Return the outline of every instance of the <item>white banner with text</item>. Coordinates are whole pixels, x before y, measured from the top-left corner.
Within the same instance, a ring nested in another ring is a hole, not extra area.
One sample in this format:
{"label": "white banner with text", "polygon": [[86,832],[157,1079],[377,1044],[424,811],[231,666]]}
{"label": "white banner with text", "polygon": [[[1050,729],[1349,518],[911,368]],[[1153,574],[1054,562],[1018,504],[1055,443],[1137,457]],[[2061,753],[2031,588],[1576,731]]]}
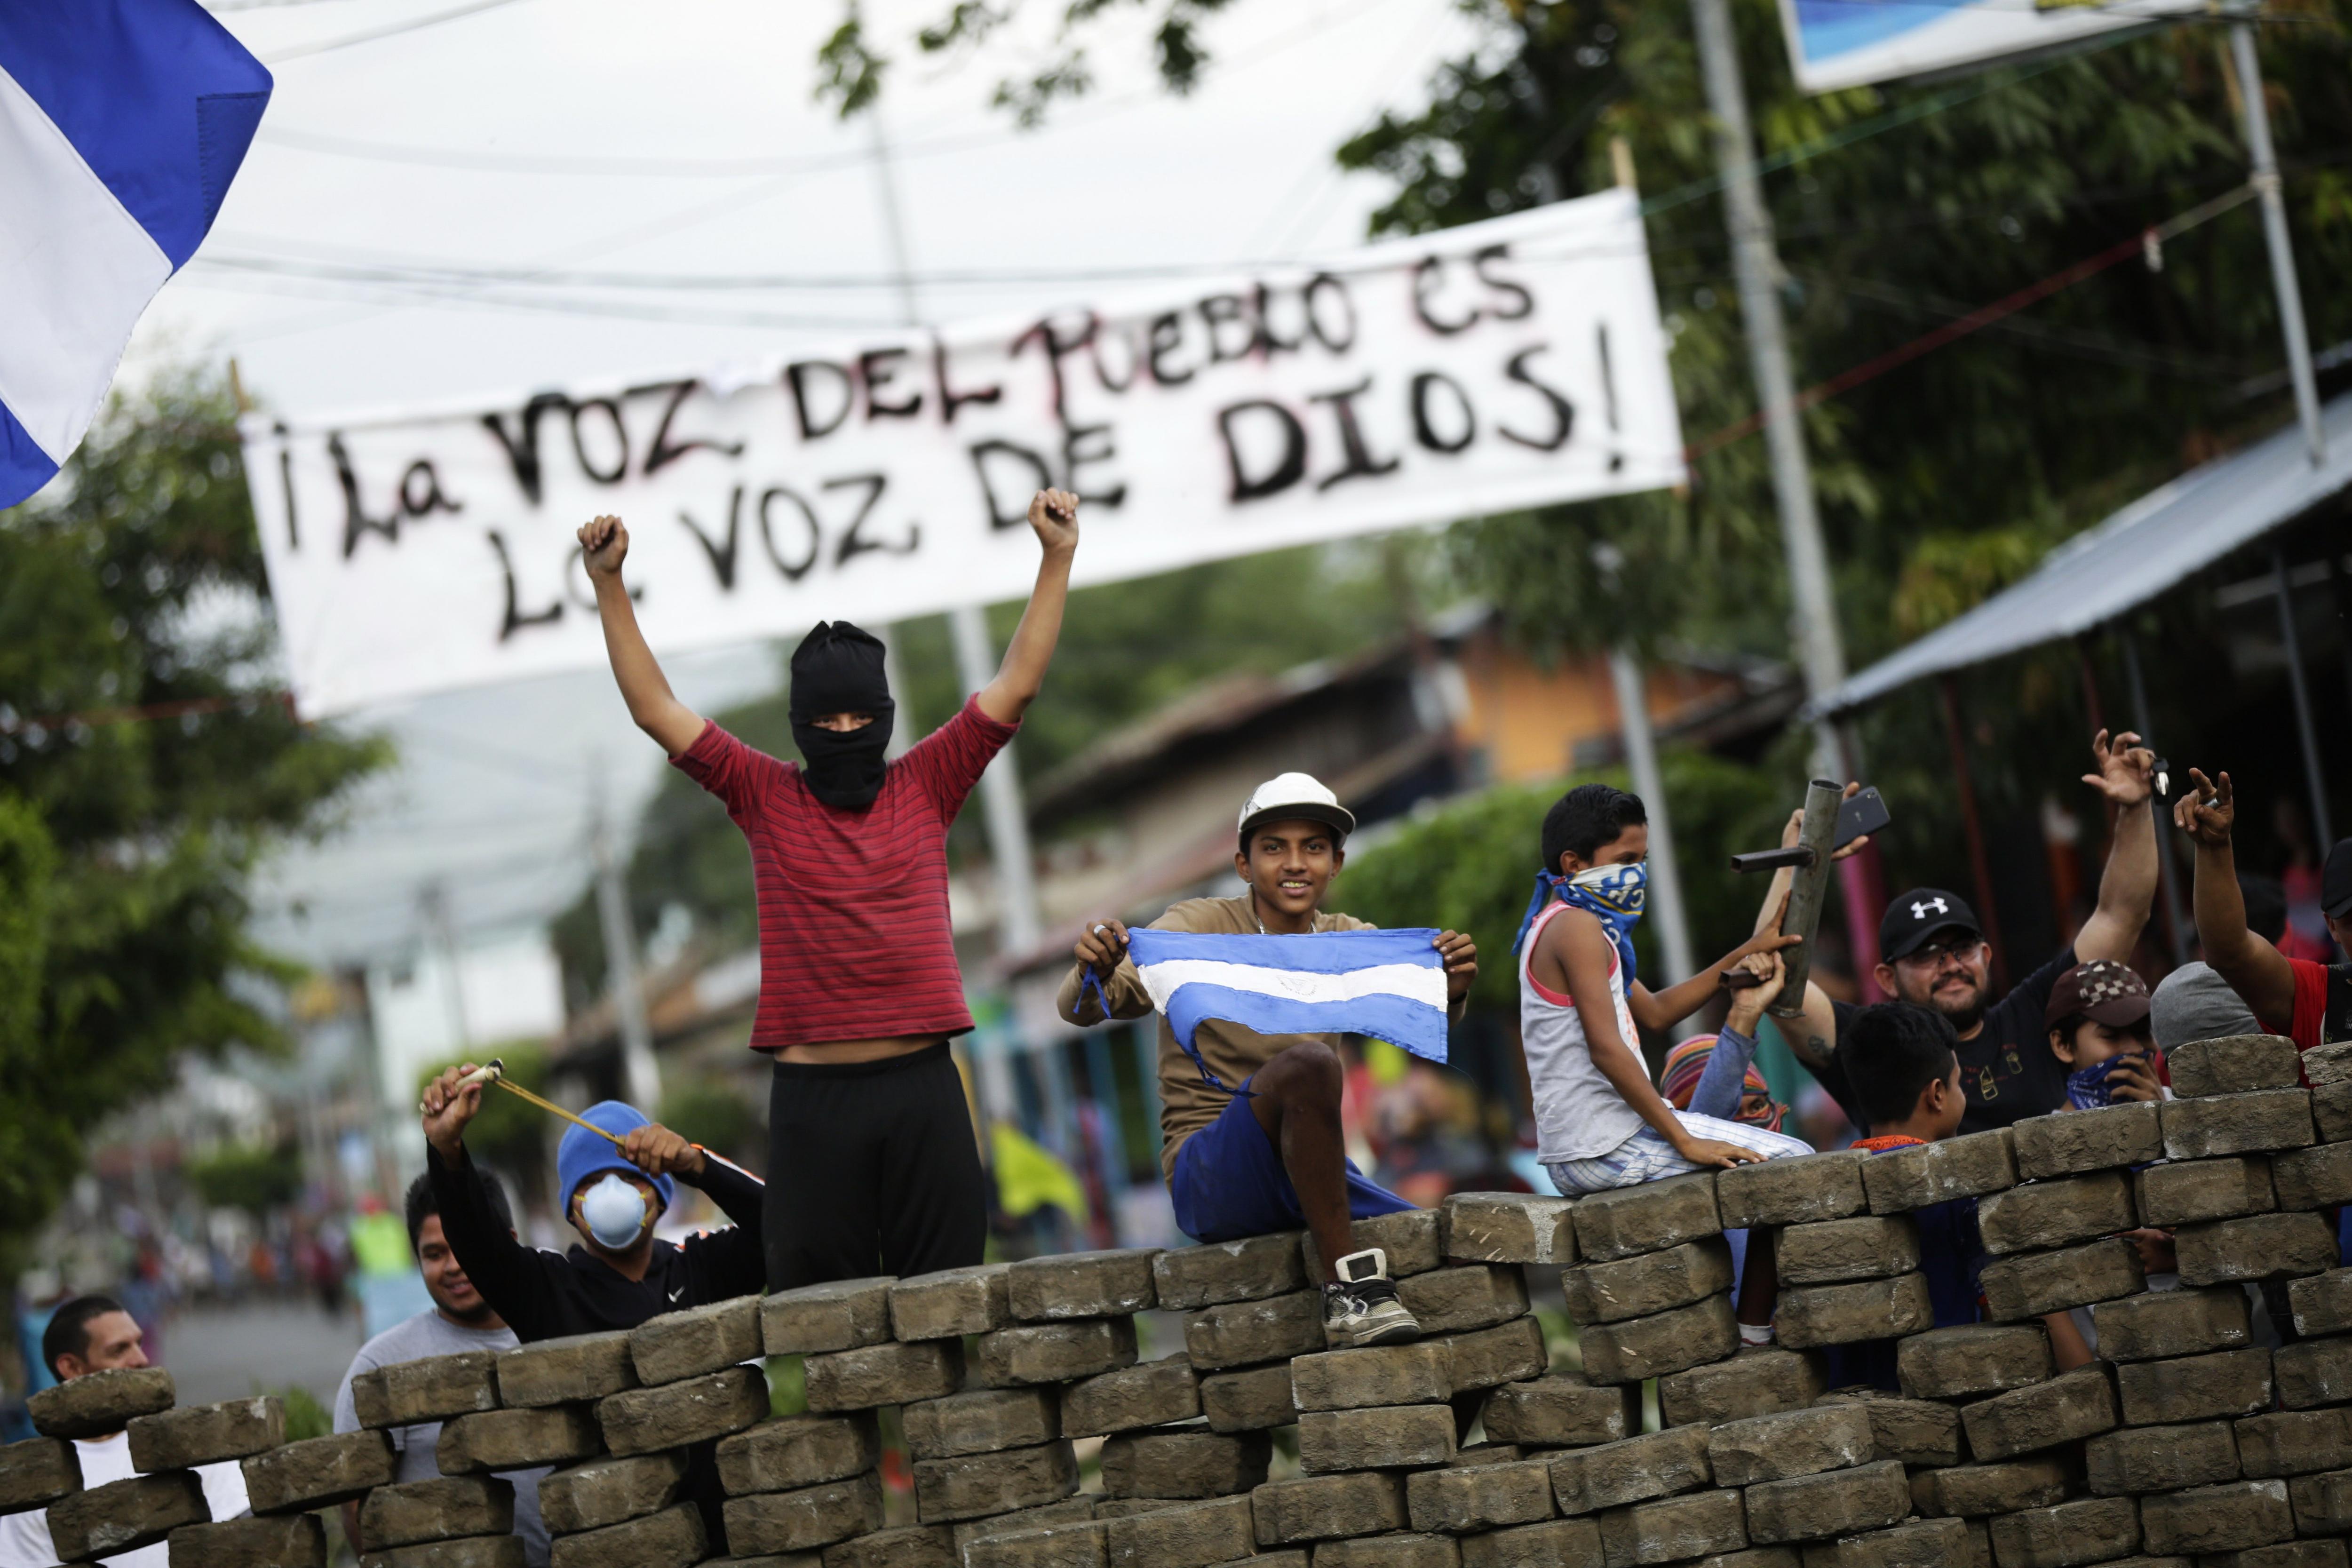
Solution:
{"label": "white banner with text", "polygon": [[1024,509],[1035,489],[1060,485],[1083,498],[1075,583],[1100,584],[1255,552],[1678,484],[1686,470],[1665,345],[1635,197],[1615,190],[1488,222],[1368,247],[1326,265],[1160,286],[1150,297],[1103,300],[1018,321],[885,334],[725,376],[687,374],[337,418],[246,417],[242,428],[249,484],[296,700],[309,717],[473,684],[603,665],[604,647],[573,531],[599,512],[622,515],[633,539],[625,571],[650,644],[659,653],[793,636],[821,618],[881,623],[1027,594],[1038,556]]}

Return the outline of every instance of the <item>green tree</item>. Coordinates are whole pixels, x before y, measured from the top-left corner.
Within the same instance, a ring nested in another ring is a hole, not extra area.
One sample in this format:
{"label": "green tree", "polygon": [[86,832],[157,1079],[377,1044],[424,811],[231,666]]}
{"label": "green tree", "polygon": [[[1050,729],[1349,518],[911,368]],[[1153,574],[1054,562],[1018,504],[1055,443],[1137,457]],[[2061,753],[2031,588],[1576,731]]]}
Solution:
{"label": "green tree", "polygon": [[120,398],[41,497],[0,514],[0,1270],[10,1270],[80,1166],[83,1134],[107,1113],[167,1085],[177,1052],[282,1046],[278,1027],[251,1002],[242,979],[289,973],[249,936],[246,875],[272,845],[327,828],[351,785],[386,757],[382,745],[298,721],[274,691],[273,628],[226,391],[211,378],[167,376],[137,399]]}
{"label": "green tree", "polygon": [[205,1202],[210,1206],[241,1208],[257,1216],[292,1202],[301,1193],[302,1169],[300,1152],[293,1144],[226,1144],[188,1164],[187,1174]]}

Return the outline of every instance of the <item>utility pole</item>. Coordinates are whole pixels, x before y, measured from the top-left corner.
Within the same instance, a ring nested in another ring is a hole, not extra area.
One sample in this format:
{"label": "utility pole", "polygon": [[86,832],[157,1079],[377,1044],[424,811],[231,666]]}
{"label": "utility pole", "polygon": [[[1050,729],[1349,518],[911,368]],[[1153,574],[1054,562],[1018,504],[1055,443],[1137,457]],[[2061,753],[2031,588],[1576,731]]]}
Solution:
{"label": "utility pole", "polygon": [[[1648,708],[1644,669],[1637,650],[1629,643],[1620,643],[1607,654],[1627,763],[1635,793],[1643,799],[1648,823],[1648,909],[1659,934],[1669,984],[1696,973],[1681,887],[1668,803]],[[1604,541],[1592,547],[1592,560],[1613,595],[1624,560],[1621,549]],[[1686,1038],[1698,1030],[1691,1019],[1675,1026],[1676,1038]]]}
{"label": "utility pole", "polygon": [[[1778,290],[1782,273],[1754,158],[1754,142],[1727,0],[1690,0],[1723,193],[1736,278],[1768,448],[1791,590],[1791,633],[1811,699],[1817,700],[1842,684],[1847,672],[1796,398]],[[1814,775],[1839,778],[1852,776],[1835,726],[1824,717],[1814,720]]]}
{"label": "utility pole", "polygon": [[2252,166],[2252,179],[2261,207],[2292,385],[2310,460],[2315,468],[2326,461],[2326,442],[2297,275],[2260,69],[2254,24],[2242,15],[2231,24],[2231,48],[2240,91],[2242,118]]}
{"label": "utility pole", "polygon": [[[1013,744],[1008,742],[991,762],[980,781],[983,816],[994,871],[1000,955],[1033,950],[1044,930],[1034,884],[1033,857]],[[877,195],[903,323],[910,329],[922,325],[889,148],[878,104],[866,110]],[[969,698],[993,679],[998,660],[981,605],[955,606],[948,616],[961,689]],[[1016,1097],[1003,1038],[973,1036],[972,1048],[976,1086],[983,1121],[1013,1119]]]}
{"label": "utility pole", "polygon": [[446,974],[443,998],[455,1050],[461,1056],[469,1050],[473,1043],[463,994],[459,955],[446,886],[437,880],[425,886],[420,892],[420,901],[427,928],[431,931]]}
{"label": "utility pole", "polygon": [[649,1117],[656,1114],[661,1092],[660,1076],[646,1015],[625,876],[610,831],[600,770],[592,763],[592,850],[596,877],[596,897],[607,970],[608,991],[613,1002],[620,1044],[625,1095]]}

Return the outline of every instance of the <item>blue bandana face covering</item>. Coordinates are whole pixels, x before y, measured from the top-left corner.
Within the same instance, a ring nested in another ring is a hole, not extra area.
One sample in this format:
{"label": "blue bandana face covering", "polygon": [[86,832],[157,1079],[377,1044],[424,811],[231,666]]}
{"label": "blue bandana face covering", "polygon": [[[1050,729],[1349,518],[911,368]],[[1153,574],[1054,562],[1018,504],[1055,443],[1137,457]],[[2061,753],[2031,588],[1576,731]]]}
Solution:
{"label": "blue bandana face covering", "polygon": [[1538,872],[1534,892],[1511,950],[1516,955],[1521,949],[1535,921],[1552,898],[1597,916],[1616,949],[1621,961],[1623,983],[1630,990],[1636,970],[1632,933],[1645,907],[1647,871],[1645,863],[1589,868],[1567,879],[1545,870]]}
{"label": "blue bandana face covering", "polygon": [[2072,1109],[2093,1109],[2105,1107],[2112,1103],[2112,1087],[2107,1081],[2110,1072],[2122,1063],[2147,1063],[2147,1056],[2135,1052],[2124,1052],[2071,1073],[2066,1081],[2068,1102]]}

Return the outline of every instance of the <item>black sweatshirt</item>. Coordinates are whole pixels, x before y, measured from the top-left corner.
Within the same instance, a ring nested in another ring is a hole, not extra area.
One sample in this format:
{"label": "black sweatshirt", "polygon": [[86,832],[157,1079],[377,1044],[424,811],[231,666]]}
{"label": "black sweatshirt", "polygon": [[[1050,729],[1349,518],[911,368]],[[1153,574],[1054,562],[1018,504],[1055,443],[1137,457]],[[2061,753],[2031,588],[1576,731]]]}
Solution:
{"label": "black sweatshirt", "polygon": [[577,1243],[562,1255],[530,1247],[516,1240],[488,1202],[480,1173],[467,1152],[453,1164],[428,1144],[427,1168],[448,1243],[476,1289],[523,1342],[590,1332],[633,1328],[661,1313],[765,1291],[761,1183],[721,1160],[710,1156],[700,1178],[675,1177],[707,1193],[733,1223],[732,1227],[689,1238],[682,1247],[656,1238],[646,1277],[634,1282]]}

